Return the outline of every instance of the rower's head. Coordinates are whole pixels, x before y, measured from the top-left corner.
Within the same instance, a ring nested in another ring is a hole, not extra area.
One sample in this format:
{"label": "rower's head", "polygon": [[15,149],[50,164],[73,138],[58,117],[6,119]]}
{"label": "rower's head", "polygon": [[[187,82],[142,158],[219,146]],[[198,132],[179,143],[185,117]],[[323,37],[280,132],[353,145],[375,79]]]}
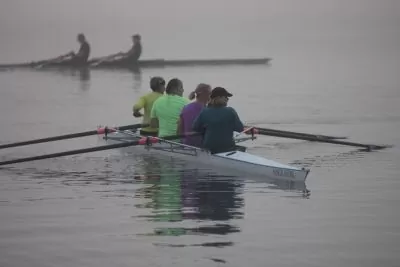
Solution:
{"label": "rower's head", "polygon": [[228,92],[225,88],[221,87],[217,87],[213,89],[210,96],[210,100],[208,105],[214,107],[222,107],[227,106],[227,105],[229,98],[233,96],[232,94]]}
{"label": "rower's head", "polygon": [[165,89],[165,81],[162,77],[158,77],[158,76],[156,77],[152,77],[150,81],[150,87],[154,93],[155,92],[164,93]]}
{"label": "rower's head", "polygon": [[182,96],[184,91],[183,86],[183,85],[182,81],[176,78],[172,78],[168,83],[165,90],[166,94],[173,95],[175,95]]}
{"label": "rower's head", "polygon": [[134,44],[140,43],[141,41],[141,36],[138,34],[136,34],[132,36],[132,40]]}
{"label": "rower's head", "polygon": [[189,99],[192,100],[195,98],[200,102],[204,103],[205,104],[208,102],[211,94],[211,86],[208,84],[200,83],[196,88],[194,91],[189,94]]}
{"label": "rower's head", "polygon": [[84,34],[81,33],[77,35],[77,41],[81,43],[85,42],[86,40],[86,39],[84,35]]}

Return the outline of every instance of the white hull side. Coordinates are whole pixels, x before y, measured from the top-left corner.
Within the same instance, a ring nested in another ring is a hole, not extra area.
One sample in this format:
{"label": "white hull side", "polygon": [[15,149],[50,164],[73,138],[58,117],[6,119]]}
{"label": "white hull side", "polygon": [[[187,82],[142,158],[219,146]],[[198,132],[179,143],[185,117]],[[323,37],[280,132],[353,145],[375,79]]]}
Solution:
{"label": "white hull side", "polygon": [[[283,164],[244,152],[239,152],[239,151],[216,154],[212,155],[209,153],[200,149],[177,149],[176,152],[172,152],[170,144],[160,143],[156,143],[148,147],[145,145],[141,145],[129,147],[128,151],[135,153],[146,153],[156,155],[161,155],[180,159],[202,165],[213,170],[225,169],[229,173],[235,175],[241,175],[263,177],[276,180],[287,180],[297,182],[303,182],[306,180],[309,170]],[[116,134],[110,134],[109,137],[118,136],[117,132]],[[121,142],[108,139],[107,142]],[[132,142],[132,137],[128,139]],[[127,151],[125,147],[124,151]]]}

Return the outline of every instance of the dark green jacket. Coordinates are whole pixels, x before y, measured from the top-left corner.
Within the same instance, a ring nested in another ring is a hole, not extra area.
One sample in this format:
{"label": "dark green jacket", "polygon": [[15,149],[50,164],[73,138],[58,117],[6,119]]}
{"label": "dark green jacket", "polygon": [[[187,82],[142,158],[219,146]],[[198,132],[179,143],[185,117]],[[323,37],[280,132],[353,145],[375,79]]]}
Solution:
{"label": "dark green jacket", "polygon": [[233,137],[233,131],[241,132],[245,129],[235,110],[231,107],[208,107],[203,109],[199,115],[193,123],[193,131],[200,132],[204,133],[203,138],[203,147],[211,151],[211,153],[218,153],[227,152],[235,149],[235,143]]}

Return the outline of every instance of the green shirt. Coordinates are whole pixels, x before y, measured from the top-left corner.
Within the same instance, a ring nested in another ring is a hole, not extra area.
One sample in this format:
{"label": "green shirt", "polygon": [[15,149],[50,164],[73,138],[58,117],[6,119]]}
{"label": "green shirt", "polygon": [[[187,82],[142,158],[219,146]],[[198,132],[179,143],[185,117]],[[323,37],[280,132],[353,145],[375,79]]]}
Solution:
{"label": "green shirt", "polygon": [[178,119],[179,121],[180,114],[184,106],[190,103],[190,100],[184,97],[179,96],[175,95],[164,95],[156,100],[153,105],[150,118],[157,118],[159,125],[159,137],[175,135],[177,134]]}
{"label": "green shirt", "polygon": [[[143,120],[142,124],[150,124],[150,117],[152,108],[154,103],[159,97],[163,96],[164,95],[158,92],[151,92],[141,97],[138,101],[133,107],[133,110],[139,110],[143,108],[144,110]],[[156,132],[159,130],[156,128],[147,127],[142,129],[143,130],[147,132]]]}

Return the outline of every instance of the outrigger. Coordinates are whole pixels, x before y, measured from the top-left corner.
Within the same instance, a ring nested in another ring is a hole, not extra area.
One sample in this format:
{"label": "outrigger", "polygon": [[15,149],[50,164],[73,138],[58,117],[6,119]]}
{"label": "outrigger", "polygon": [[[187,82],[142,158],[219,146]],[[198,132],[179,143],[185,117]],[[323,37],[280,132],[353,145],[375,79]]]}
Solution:
{"label": "outrigger", "polygon": [[[276,180],[287,180],[297,182],[305,182],[310,170],[302,167],[297,167],[279,163],[265,158],[248,153],[246,147],[241,146],[238,150],[222,153],[212,154],[206,150],[201,148],[185,145],[178,142],[182,137],[190,135],[197,135],[200,133],[188,133],[185,135],[177,135],[160,138],[156,137],[144,137],[135,132],[140,128],[146,127],[149,125],[138,124],[110,128],[106,127],[101,127],[96,130],[50,137],[14,143],[4,144],[0,144],[0,149],[36,144],[69,139],[93,135],[103,135],[105,140],[112,142],[112,144],[61,152],[50,154],[10,160],[0,162],[0,166],[45,159],[67,156],[126,147],[142,147],[142,150],[134,150],[136,153],[142,151],[180,158],[186,160],[195,162],[205,164],[214,168],[222,168],[233,170],[235,174],[241,173],[246,174],[252,174],[258,176]],[[335,139],[344,139],[347,137],[340,137],[293,132],[255,127],[249,127],[243,132],[237,134],[234,138],[237,143],[256,139],[255,134],[294,139],[358,147],[371,151],[392,147],[391,145],[376,145],[366,144],[337,140]],[[250,134],[250,136],[244,136],[244,134]]]}

